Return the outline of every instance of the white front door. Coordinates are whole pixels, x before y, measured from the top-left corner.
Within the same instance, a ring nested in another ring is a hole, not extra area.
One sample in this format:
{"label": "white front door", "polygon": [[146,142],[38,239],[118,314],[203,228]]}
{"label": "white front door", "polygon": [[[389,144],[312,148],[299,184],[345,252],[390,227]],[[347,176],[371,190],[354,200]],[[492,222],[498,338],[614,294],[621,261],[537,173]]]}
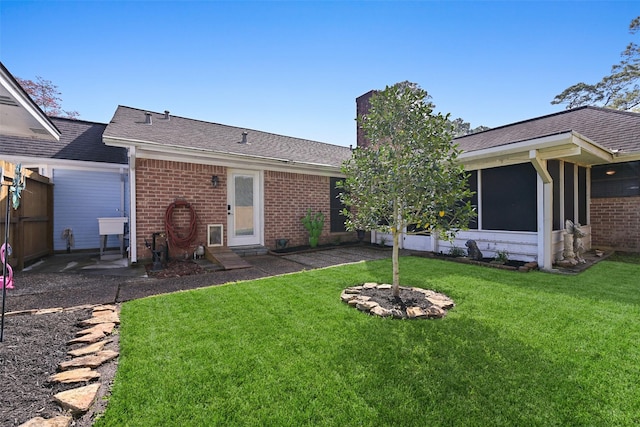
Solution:
{"label": "white front door", "polygon": [[262,210],[260,192],[261,187],[260,182],[260,172],[254,171],[230,170],[228,178],[228,215],[227,234],[228,246],[256,245],[262,243]]}

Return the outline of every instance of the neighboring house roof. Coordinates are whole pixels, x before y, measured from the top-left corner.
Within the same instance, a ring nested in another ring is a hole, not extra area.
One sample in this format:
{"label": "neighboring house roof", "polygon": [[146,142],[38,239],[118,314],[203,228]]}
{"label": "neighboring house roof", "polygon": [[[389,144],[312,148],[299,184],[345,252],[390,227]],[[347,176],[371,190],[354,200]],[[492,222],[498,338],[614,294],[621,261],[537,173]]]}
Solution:
{"label": "neighboring house roof", "polygon": [[8,135],[0,135],[0,153],[6,155],[95,162],[124,164],[128,163],[126,149],[106,146],[102,141],[102,137],[106,124],[63,118],[50,118],[51,122],[60,130],[60,141],[51,141],[36,137],[27,138]]}
{"label": "neighboring house roof", "polygon": [[572,131],[581,135],[607,149],[627,154],[640,153],[640,114],[598,107],[585,106],[499,127],[485,131],[457,138],[455,141],[463,151],[468,152],[501,146],[533,139]]}
{"label": "neighboring house roof", "polygon": [[[105,144],[127,147],[136,146],[149,150],[165,151],[169,150],[186,151],[203,155],[242,157],[316,166],[338,167],[351,156],[351,150],[346,147],[286,136],[244,128],[173,116],[150,112],[151,124],[146,123],[146,110],[123,106],[119,106],[104,133]],[[246,132],[246,143],[243,143],[243,132]]]}
{"label": "neighboring house roof", "polygon": [[59,139],[60,132],[56,127],[25,91],[10,72],[6,68],[0,61],[0,123],[2,130],[2,134],[23,137],[38,136],[42,139],[51,140],[55,140]]}

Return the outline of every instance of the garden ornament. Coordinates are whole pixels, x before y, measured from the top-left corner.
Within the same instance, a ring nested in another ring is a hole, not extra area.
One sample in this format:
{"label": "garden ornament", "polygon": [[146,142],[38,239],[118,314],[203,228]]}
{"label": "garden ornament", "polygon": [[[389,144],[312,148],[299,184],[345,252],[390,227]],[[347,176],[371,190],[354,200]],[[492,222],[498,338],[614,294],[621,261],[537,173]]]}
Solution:
{"label": "garden ornament", "polygon": [[586,263],[582,255],[585,251],[584,245],[582,239],[586,234],[581,229],[580,224],[567,219],[565,222],[565,229],[563,259],[571,265],[582,264]]}
{"label": "garden ornament", "polygon": [[483,259],[483,255],[481,251],[479,249],[476,242],[473,240],[468,240],[464,245],[468,248],[467,253],[468,251],[468,256],[470,259],[477,260],[481,260]]}
{"label": "garden ornament", "polygon": [[[3,276],[3,280],[0,284],[0,288],[6,284],[6,289],[14,289],[13,282],[13,271],[11,266],[7,262],[7,276]],[[3,244],[0,248],[0,259],[3,265],[5,264],[5,257],[11,255],[12,250],[10,244]]]}

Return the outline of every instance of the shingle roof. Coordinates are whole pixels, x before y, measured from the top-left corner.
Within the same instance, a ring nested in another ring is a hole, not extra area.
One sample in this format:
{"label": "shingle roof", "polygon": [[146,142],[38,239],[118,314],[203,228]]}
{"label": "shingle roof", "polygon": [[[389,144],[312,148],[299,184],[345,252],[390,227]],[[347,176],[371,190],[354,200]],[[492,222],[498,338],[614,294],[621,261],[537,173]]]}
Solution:
{"label": "shingle roof", "polygon": [[619,150],[624,153],[640,153],[640,114],[597,107],[586,106],[503,126],[482,132],[465,136],[455,139],[461,149],[468,152],[505,145],[512,143],[570,131],[574,131],[588,138],[599,145],[612,150]]}
{"label": "shingle roof", "polygon": [[[302,163],[333,166],[338,167],[351,156],[351,150],[346,147],[254,130],[174,116],[167,120],[164,114],[151,112],[152,124],[145,124],[145,110],[123,106],[119,106],[104,133],[104,138],[116,138],[124,140],[145,142],[172,147],[178,147],[220,153],[270,158]],[[247,132],[247,144],[242,144],[243,132]]]}
{"label": "shingle roof", "polygon": [[52,141],[35,138],[24,138],[0,135],[0,153],[4,154],[57,159],[98,162],[124,164],[128,163],[126,149],[107,146],[102,142],[102,135],[107,125],[99,123],[78,120],[59,118],[50,118],[52,122],[61,132],[60,141]]}

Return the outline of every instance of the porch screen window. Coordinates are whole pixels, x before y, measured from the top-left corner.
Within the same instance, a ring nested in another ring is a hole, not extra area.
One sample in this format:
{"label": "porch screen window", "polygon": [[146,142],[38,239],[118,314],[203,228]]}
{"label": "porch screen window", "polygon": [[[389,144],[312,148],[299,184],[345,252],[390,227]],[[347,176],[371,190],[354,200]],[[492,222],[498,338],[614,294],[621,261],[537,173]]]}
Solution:
{"label": "porch screen window", "polygon": [[488,230],[527,231],[537,231],[537,174],[531,163],[514,165],[482,170],[482,228]]}
{"label": "porch screen window", "polygon": [[560,161],[556,160],[549,160],[547,164],[547,169],[552,178],[553,182],[553,230],[560,230],[564,228],[564,222],[560,217],[560,200],[561,195],[560,182]]}
{"label": "porch screen window", "polygon": [[583,225],[587,224],[587,174],[586,168],[582,167],[578,167],[578,222]]}
{"label": "porch screen window", "polygon": [[[472,196],[470,201],[472,206],[477,209],[478,205],[478,171],[474,170],[469,172],[468,181],[468,186],[470,190],[474,193]],[[469,229],[478,229],[478,218],[477,216],[470,220],[468,225]]]}
{"label": "porch screen window", "polygon": [[591,170],[591,198],[597,198],[626,197],[640,196],[640,161],[594,166]]}
{"label": "porch screen window", "polygon": [[346,218],[341,212],[345,206],[338,197],[341,192],[341,190],[337,188],[337,182],[341,180],[342,178],[331,177],[330,180],[330,232],[346,232],[345,222]]}
{"label": "porch screen window", "polygon": [[575,207],[574,198],[575,193],[574,188],[574,164],[568,163],[564,163],[564,215],[563,224],[565,219],[569,219],[575,222],[579,222],[574,216],[574,205]]}

